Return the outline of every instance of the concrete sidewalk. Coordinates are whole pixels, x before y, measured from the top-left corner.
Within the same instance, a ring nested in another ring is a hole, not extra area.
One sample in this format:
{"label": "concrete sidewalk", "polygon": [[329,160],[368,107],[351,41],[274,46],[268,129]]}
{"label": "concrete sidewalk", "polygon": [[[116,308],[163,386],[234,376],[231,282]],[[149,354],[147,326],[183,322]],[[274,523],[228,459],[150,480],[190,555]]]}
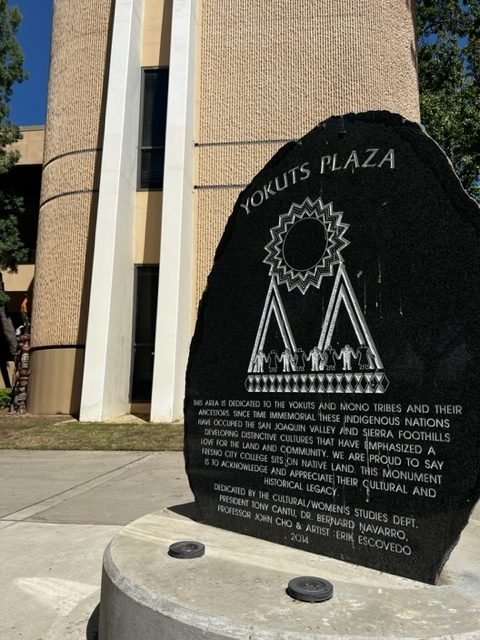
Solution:
{"label": "concrete sidewalk", "polygon": [[110,452],[0,451],[0,640],[93,640],[96,636],[96,608],[99,602],[102,558],[105,547],[124,525],[141,516],[168,506],[188,502],[193,499],[184,470],[183,454],[179,452]]}

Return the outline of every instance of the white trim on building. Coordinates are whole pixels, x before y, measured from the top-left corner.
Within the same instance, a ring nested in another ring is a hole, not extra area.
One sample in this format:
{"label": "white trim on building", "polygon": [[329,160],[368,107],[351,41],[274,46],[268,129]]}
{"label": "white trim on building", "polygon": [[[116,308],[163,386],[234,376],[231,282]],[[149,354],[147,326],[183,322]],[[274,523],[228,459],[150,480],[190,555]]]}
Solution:
{"label": "white trim on building", "polygon": [[131,355],[133,304],[134,221],[137,172],[137,152],[141,86],[141,60],[143,0],[116,0],[110,58],[103,150],[96,224],[94,253],[80,415],[82,421],[99,421],[118,415],[128,413]]}
{"label": "white trim on building", "polygon": [[158,300],[151,416],[152,421],[173,421],[182,417],[186,366],[191,335],[193,244],[193,198],[195,91],[196,42],[197,23],[196,0],[174,0],[172,22],[164,176]]}

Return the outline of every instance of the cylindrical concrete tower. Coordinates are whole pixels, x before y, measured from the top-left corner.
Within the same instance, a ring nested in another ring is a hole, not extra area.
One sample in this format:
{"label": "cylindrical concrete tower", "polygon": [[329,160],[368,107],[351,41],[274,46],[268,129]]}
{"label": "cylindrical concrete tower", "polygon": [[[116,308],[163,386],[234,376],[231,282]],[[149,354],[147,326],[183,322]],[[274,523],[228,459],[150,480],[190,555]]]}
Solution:
{"label": "cylindrical concrete tower", "polygon": [[85,335],[90,282],[92,229],[95,220],[103,131],[103,107],[108,64],[111,0],[55,0],[54,9],[45,149],[36,260],[32,329],[33,356],[31,362],[32,370],[28,409],[34,413],[78,413],[83,370]]}

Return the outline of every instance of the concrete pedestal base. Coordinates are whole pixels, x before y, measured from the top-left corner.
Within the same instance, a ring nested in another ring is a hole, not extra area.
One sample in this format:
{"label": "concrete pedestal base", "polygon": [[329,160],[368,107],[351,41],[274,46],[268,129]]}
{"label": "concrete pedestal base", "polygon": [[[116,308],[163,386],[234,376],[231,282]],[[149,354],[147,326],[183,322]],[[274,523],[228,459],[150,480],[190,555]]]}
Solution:
{"label": "concrete pedestal base", "polygon": [[[99,640],[223,640],[227,639],[250,640],[397,639],[478,640],[480,635],[480,515],[477,509],[445,567],[438,585],[432,586],[200,524],[171,510],[165,510],[144,517],[130,524],[114,539],[105,552],[102,586]],[[311,604],[292,600],[284,591],[290,579],[302,575],[317,575],[334,584],[334,597],[327,602]],[[198,540],[206,545],[206,554],[201,558],[186,560],[173,559],[167,555],[169,544],[182,540]]]}

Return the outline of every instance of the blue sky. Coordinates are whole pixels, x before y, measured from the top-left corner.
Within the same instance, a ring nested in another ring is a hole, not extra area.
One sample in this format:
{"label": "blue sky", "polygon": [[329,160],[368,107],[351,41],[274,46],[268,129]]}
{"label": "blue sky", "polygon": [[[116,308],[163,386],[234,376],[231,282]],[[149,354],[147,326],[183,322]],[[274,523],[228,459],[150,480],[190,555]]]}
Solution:
{"label": "blue sky", "polygon": [[29,79],[15,86],[13,96],[10,103],[11,111],[10,118],[12,122],[18,125],[33,125],[45,123],[47,89],[53,0],[9,0],[9,6],[18,6],[23,16],[23,22],[17,35],[25,55],[24,68],[30,75]]}

